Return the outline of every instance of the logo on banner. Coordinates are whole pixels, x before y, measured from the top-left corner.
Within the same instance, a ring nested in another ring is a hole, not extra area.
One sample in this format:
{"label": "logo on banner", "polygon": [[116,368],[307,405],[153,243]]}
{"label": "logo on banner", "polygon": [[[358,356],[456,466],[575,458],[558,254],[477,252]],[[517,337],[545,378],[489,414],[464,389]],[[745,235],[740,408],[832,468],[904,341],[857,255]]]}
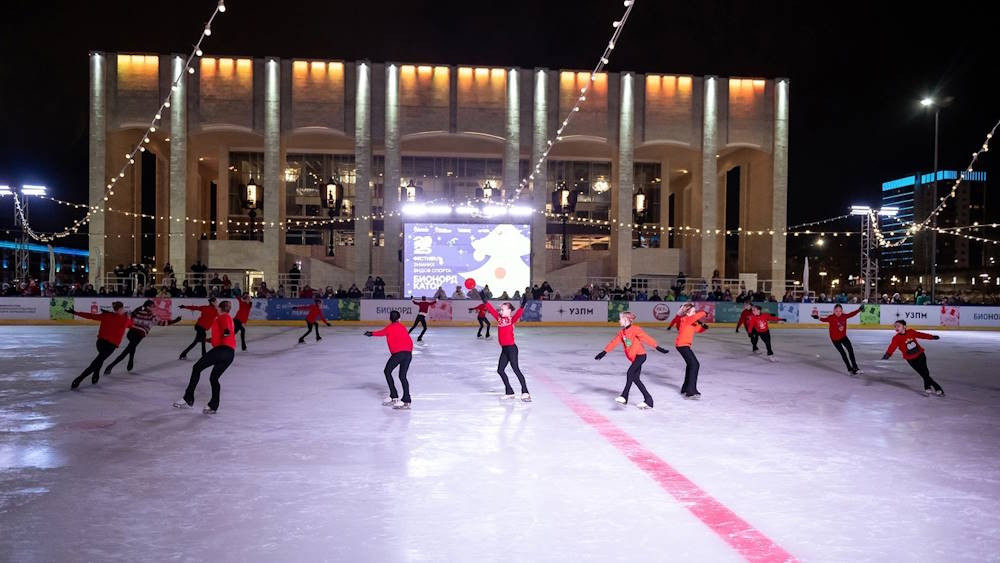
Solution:
{"label": "logo on banner", "polygon": [[594,308],[571,307],[567,309],[561,307],[556,311],[563,317],[567,312],[571,315],[594,315]]}
{"label": "logo on banner", "polygon": [[398,311],[402,315],[409,315],[413,314],[413,308],[410,306],[380,306],[382,305],[376,307],[376,315],[388,315],[392,311]]}
{"label": "logo on banner", "polygon": [[[912,319],[916,320],[921,319],[927,319],[928,317],[927,313],[922,312],[904,311],[904,319]],[[898,318],[898,312],[897,315]]]}
{"label": "logo on banner", "polygon": [[670,316],[671,310],[670,306],[666,304],[661,303],[654,306],[652,312],[653,317],[658,321],[663,321],[668,320]]}
{"label": "logo on banner", "polygon": [[973,320],[992,321],[1000,321],[1000,313],[977,313],[973,313]]}

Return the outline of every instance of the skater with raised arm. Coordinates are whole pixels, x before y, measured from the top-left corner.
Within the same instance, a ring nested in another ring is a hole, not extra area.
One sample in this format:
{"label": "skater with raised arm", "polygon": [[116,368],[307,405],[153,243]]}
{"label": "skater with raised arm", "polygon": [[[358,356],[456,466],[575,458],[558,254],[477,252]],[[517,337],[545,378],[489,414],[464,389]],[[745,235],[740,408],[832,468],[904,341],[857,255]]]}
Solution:
{"label": "skater with raised arm", "polygon": [[812,318],[829,325],[829,333],[831,341],[841,356],[850,375],[855,375],[862,373],[857,364],[852,344],[847,335],[847,321],[861,312],[863,308],[859,307],[850,313],[844,313],[842,305],[838,303],[834,307],[832,314],[821,318],[815,308],[812,313]]}
{"label": "skater with raised arm", "polygon": [[769,322],[782,322],[781,318],[773,315],[768,312],[763,312],[759,305],[752,305],[752,316],[751,321],[756,333],[765,346],[768,360],[774,362],[774,356],[771,344],[771,336],[769,330]]}
{"label": "skater with raised arm", "polygon": [[219,304],[219,313],[210,328],[212,349],[194,364],[188,385],[181,401],[176,402],[172,405],[177,408],[191,408],[194,403],[194,393],[199,382],[201,372],[211,366],[210,382],[212,393],[211,398],[202,412],[206,414],[216,414],[220,404],[221,393],[220,378],[234,360],[236,343],[234,322],[230,314],[230,301],[224,301]]}
{"label": "skater with raised arm", "polygon": [[511,399],[515,398],[514,390],[511,386],[506,373],[506,368],[509,364],[519,381],[521,389],[521,400],[525,402],[531,402],[531,397],[526,384],[525,378],[520,369],[518,359],[518,348],[515,342],[514,333],[514,325],[521,319],[528,295],[523,295],[519,308],[515,310],[511,302],[504,302],[498,311],[489,303],[485,288],[480,294],[487,311],[493,316],[497,323],[498,343],[501,347],[497,371],[503,382],[505,389],[505,399]]}
{"label": "skater with raised arm", "polygon": [[468,310],[470,312],[477,311],[477,320],[479,324],[479,329],[477,332],[477,338],[482,338],[482,332],[485,325],[486,333],[485,338],[490,339],[490,330],[491,324],[486,316],[487,308],[485,304],[481,304]]}
{"label": "skater with raised arm", "polygon": [[412,333],[419,323],[423,328],[417,338],[418,342],[422,341],[422,338],[427,329],[426,316],[429,311],[430,307],[434,305],[437,301],[435,300],[427,301],[425,296],[422,296],[420,301],[412,301],[412,303],[418,307],[418,313],[408,333]]}
{"label": "skater with raised arm", "polygon": [[709,327],[701,321],[707,314],[703,311],[696,311],[694,304],[686,303],[680,307],[677,317],[678,323],[678,334],[675,340],[675,347],[686,363],[685,376],[680,392],[687,399],[699,399],[701,395],[697,388],[697,381],[700,368],[700,364],[692,349],[693,339],[694,334],[704,332]]}
{"label": "skater with raised arm", "polygon": [[199,313],[199,317],[196,322],[195,327],[196,334],[194,340],[180,355],[179,359],[183,360],[186,359],[187,353],[198,344],[201,343],[202,357],[206,352],[206,336],[208,331],[212,327],[216,317],[218,316],[217,301],[214,296],[208,299],[209,305],[205,306],[194,306],[182,305],[178,308],[195,311]]}
{"label": "skater with raised arm", "polygon": [[318,343],[322,338],[319,333],[318,320],[322,320],[328,328],[330,324],[325,318],[322,309],[322,298],[316,297],[312,305],[306,305],[294,307],[293,310],[300,310],[309,311],[306,318],[307,328],[307,332],[297,341],[301,344],[305,342],[305,338],[315,329],[315,338]]}
{"label": "skater with raised arm", "polygon": [[[384,368],[384,373],[389,389],[389,397],[383,401],[383,405],[390,406],[395,409],[410,409],[411,399],[407,377],[408,369],[412,359],[413,342],[407,330],[399,321],[400,313],[394,309],[389,315],[390,323],[382,329],[374,332],[366,330],[365,335],[369,337],[378,336],[386,336],[390,356]],[[398,375],[403,391],[402,399],[400,399],[393,379],[392,372],[397,366],[399,370]]]}
{"label": "skater with raised arm", "polygon": [[149,333],[153,325],[164,326],[172,325],[182,321],[180,316],[170,320],[158,320],[153,310],[154,300],[146,300],[143,305],[133,311],[131,315],[133,326],[129,329],[126,337],[129,343],[127,347],[104,371],[106,375],[110,373],[114,367],[128,356],[126,369],[129,373],[133,370],[136,350],[139,344]]}

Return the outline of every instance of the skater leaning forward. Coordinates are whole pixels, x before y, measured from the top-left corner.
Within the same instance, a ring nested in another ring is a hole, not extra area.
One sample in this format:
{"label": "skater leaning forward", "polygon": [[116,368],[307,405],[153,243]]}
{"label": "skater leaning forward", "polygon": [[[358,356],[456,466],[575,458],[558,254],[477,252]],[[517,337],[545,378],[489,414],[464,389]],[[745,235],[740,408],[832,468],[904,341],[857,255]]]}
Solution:
{"label": "skater leaning forward", "polygon": [[906,322],[901,319],[894,322],[895,334],[882,359],[887,361],[898,348],[903,357],[909,364],[923,379],[924,389],[925,394],[930,395],[944,396],[943,390],[937,382],[931,378],[924,350],[916,340],[922,339],[927,340],[937,340],[941,337],[932,335],[907,328]]}
{"label": "skater leaning forward", "polygon": [[627,404],[630,388],[634,383],[643,396],[644,401],[637,406],[641,409],[653,408],[653,399],[640,379],[642,366],[646,359],[646,353],[642,343],[654,347],[658,351],[665,354],[670,352],[663,348],[639,326],[634,324],[636,314],[626,311],[619,314],[619,322],[621,329],[602,351],[595,356],[595,360],[600,360],[620,343],[623,345],[625,356],[631,363],[626,373],[626,384],[620,396],[615,399],[619,404]]}

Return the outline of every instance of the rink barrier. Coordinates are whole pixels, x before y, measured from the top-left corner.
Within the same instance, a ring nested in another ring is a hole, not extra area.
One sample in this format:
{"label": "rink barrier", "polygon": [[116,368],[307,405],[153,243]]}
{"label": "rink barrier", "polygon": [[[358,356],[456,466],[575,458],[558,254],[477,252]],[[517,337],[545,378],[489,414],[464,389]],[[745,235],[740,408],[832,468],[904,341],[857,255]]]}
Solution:
{"label": "rink barrier", "polygon": [[[636,314],[636,322],[652,326],[666,326],[683,302],[533,301],[528,301],[520,322],[545,326],[606,326],[617,322],[620,312],[627,310]],[[910,326],[932,328],[1000,329],[1000,307],[976,306],[845,304],[843,309],[849,313],[860,307],[862,312],[847,321],[852,328],[888,328],[896,319],[904,319]],[[120,300],[129,311],[143,303],[145,298],[66,297],[50,298],[4,297],[0,299],[0,324],[44,324],[77,320],[64,311],[71,306],[78,311],[97,312]],[[399,311],[403,323],[414,321],[419,310],[412,300],[396,300],[324,299],[322,305],[324,315],[331,323],[348,325],[385,323],[391,311]],[[301,324],[308,312],[294,307],[312,305],[313,299],[254,299],[249,320],[283,325]],[[832,314],[834,304],[788,303],[761,303],[762,308],[783,319],[783,323],[773,323],[772,327],[827,327],[811,316]],[[434,303],[426,315],[428,322],[444,326],[476,326],[476,311],[469,311],[480,302],[469,300],[442,300]],[[173,298],[154,298],[155,312],[160,319],[180,317],[185,325],[194,322],[198,316],[197,312],[181,309],[181,305],[207,305],[207,299]],[[732,328],[743,309],[742,305],[728,302],[695,302],[696,309],[706,312],[705,323]],[[491,299],[491,304],[498,309],[504,300]],[[226,298],[233,302],[233,314],[236,310],[235,299]]]}

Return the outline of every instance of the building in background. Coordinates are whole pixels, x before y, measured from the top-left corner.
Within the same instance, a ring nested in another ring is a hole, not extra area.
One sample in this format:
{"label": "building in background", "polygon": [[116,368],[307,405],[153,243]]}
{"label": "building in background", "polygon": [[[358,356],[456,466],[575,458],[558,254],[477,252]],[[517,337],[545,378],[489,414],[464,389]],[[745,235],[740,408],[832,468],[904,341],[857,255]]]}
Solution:
{"label": "building in background", "polygon": [[[625,283],[639,276],[670,276],[682,271],[690,278],[751,273],[771,282],[779,296],[784,288],[789,81],[628,73],[591,73],[561,70],[233,57],[199,59],[194,74],[183,76],[142,156],[117,183],[105,204],[108,181],[147,126],[184,64],[182,56],[93,52],[90,56],[90,205],[114,209],[96,214],[89,223],[90,277],[97,281],[115,264],[143,262],[185,273],[196,261],[249,283],[264,280],[273,288],[294,262],[313,286],[360,284],[370,275],[384,277],[390,292],[401,283],[402,206],[413,192],[424,200],[457,205],[491,187],[494,201],[530,206],[532,230],[531,278],[566,290],[600,277]],[[568,261],[561,258],[562,224],[547,213],[551,192],[564,181],[580,193],[569,229],[571,251]],[[585,88],[586,102],[554,145],[547,163],[519,194],[518,189]],[[331,230],[321,196],[332,177],[343,184],[343,202]],[[642,237],[636,236],[634,208],[640,188],[647,203]],[[246,206],[247,185],[259,187],[259,205],[252,218]],[[739,236],[724,236],[731,225],[741,229]]]}

